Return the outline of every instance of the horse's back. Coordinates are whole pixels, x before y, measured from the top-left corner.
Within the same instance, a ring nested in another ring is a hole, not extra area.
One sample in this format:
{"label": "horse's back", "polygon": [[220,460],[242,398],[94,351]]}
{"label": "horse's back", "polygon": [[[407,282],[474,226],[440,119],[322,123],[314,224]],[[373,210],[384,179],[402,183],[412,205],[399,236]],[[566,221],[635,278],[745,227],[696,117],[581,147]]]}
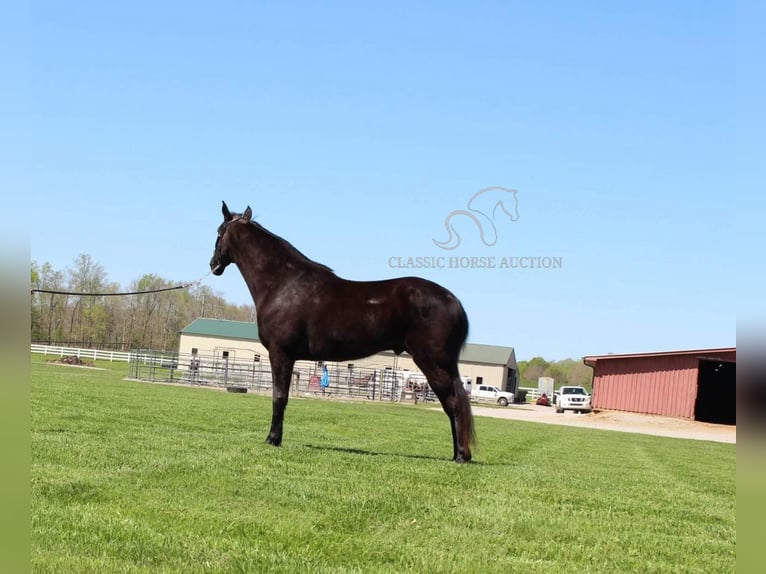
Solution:
{"label": "horse's back", "polygon": [[388,306],[391,314],[408,323],[421,320],[452,320],[459,325],[463,323],[467,333],[467,316],[458,298],[446,288],[430,280],[413,276],[374,281],[352,281],[344,280],[343,301],[357,301],[365,305],[373,305]]}
{"label": "horse's back", "polygon": [[[331,360],[359,358],[390,349],[397,354],[425,343],[446,350],[451,356],[459,351],[467,337],[468,323],[466,313],[456,296],[437,283],[418,277],[407,277],[374,281],[352,281],[333,276],[320,279],[311,291],[313,295],[304,299],[303,304],[291,306],[290,313],[302,316],[294,324],[303,326],[288,333],[294,341],[293,346],[303,358]],[[273,329],[283,331],[291,321],[281,320]]]}

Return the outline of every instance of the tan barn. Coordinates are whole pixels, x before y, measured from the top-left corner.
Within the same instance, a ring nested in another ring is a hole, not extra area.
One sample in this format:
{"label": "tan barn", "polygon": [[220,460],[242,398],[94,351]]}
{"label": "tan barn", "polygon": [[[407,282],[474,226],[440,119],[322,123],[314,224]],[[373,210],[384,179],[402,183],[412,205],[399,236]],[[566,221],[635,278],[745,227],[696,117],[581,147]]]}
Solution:
{"label": "tan barn", "polygon": [[[179,355],[181,358],[195,356],[208,357],[214,360],[225,356],[232,361],[268,361],[268,352],[259,339],[256,323],[199,318],[180,331]],[[514,349],[510,347],[475,344],[466,344],[459,358],[459,367],[461,376],[471,378],[473,385],[482,384],[494,385],[503,390],[515,393],[518,386],[518,368]],[[411,357],[406,353],[396,356],[392,351],[385,351],[369,357],[352,361],[354,368],[418,370]]]}

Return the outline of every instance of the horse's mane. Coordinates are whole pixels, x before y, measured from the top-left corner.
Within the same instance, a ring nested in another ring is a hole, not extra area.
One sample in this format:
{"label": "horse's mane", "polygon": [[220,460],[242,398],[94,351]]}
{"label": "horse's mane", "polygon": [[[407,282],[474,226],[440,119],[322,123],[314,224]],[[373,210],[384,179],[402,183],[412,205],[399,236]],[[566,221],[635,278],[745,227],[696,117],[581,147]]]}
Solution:
{"label": "horse's mane", "polygon": [[255,221],[250,221],[250,224],[254,226],[263,233],[273,240],[279,251],[279,255],[285,260],[293,263],[301,267],[307,267],[331,273],[335,273],[332,269],[307,257],[289,242],[281,237],[273,233]]}

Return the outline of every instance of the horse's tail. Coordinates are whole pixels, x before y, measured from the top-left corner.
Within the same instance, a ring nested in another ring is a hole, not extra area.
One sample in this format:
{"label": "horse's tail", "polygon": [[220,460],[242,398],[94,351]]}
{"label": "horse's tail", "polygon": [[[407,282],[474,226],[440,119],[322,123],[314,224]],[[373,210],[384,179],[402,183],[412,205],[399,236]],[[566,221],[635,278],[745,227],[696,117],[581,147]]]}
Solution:
{"label": "horse's tail", "polygon": [[440,248],[447,250],[454,250],[460,245],[461,239],[459,235],[451,223],[451,218],[455,215],[455,211],[447,216],[444,224],[448,234],[446,241],[439,241],[432,238],[433,243]]}
{"label": "horse's tail", "polygon": [[[461,422],[459,429],[462,444],[469,445],[477,445],[477,439],[470,401],[470,397],[464,387],[463,382],[458,372],[453,378],[453,384],[455,388],[456,406],[456,414],[457,420]],[[456,332],[460,341],[459,350],[463,350],[468,334],[469,324],[467,315],[461,303],[458,301],[459,310],[458,315],[458,323]]]}
{"label": "horse's tail", "polygon": [[448,234],[448,238],[444,241],[439,241],[432,239],[433,243],[439,247],[446,250],[454,250],[461,244],[461,238],[455,226],[454,221],[460,216],[465,216],[475,224],[479,228],[479,232],[483,234],[482,225],[474,213],[463,210],[455,210],[447,215],[444,224],[446,230]]}
{"label": "horse's tail", "polygon": [[460,439],[462,444],[476,446],[477,440],[473,416],[469,397],[463,385],[461,378],[458,376],[454,379],[456,402],[456,417],[459,422],[459,431],[461,435]]}

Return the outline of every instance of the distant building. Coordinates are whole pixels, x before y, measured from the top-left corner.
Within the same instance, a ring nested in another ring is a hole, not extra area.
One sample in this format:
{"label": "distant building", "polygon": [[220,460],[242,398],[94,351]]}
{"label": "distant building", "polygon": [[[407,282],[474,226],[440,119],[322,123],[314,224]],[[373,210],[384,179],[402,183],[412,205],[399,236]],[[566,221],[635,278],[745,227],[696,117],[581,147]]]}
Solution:
{"label": "distant building", "polygon": [[[199,318],[180,331],[179,354],[185,356],[197,355],[218,358],[225,356],[232,360],[252,360],[268,359],[268,352],[259,339],[258,331],[256,323]],[[513,393],[517,391],[519,378],[515,350],[511,347],[475,344],[466,344],[459,357],[459,368],[461,376],[472,378],[473,385],[488,384]],[[411,357],[406,352],[397,356],[391,351],[384,351],[369,357],[356,360],[352,363],[359,368],[384,368],[418,370]]]}
{"label": "distant building", "polygon": [[593,368],[593,408],[670,416],[722,424],[736,424],[736,348],[716,348],[710,349],[628,354],[591,355],[583,358],[584,363]]}

